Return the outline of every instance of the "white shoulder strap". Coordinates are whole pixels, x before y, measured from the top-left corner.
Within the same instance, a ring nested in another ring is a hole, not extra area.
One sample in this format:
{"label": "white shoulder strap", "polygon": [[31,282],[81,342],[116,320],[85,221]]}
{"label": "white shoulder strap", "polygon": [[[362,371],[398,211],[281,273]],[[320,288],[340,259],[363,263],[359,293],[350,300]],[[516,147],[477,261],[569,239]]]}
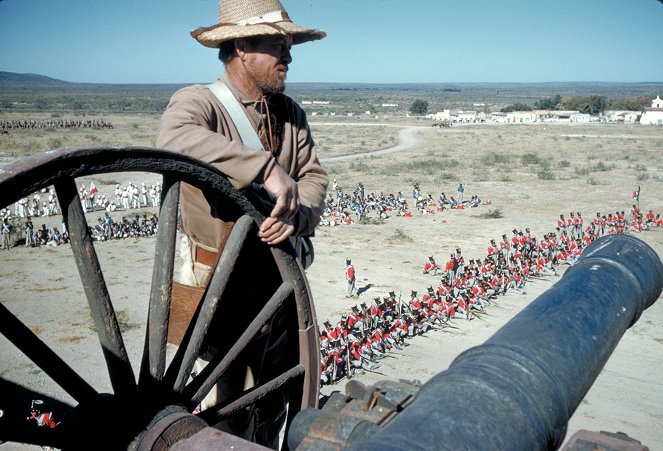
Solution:
{"label": "white shoulder strap", "polygon": [[242,106],[232,93],[225,83],[218,80],[216,82],[208,85],[207,86],[226,109],[231,119],[238,131],[243,144],[249,147],[260,149],[264,149],[262,144],[255,130],[249,120]]}

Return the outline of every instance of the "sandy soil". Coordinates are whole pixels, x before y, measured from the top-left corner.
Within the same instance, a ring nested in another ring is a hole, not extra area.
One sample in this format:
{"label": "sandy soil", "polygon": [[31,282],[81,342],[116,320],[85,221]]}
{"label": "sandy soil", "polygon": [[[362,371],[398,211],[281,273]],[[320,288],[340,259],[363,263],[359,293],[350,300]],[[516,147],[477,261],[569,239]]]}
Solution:
{"label": "sandy soil", "polygon": [[[663,128],[558,125],[554,126],[481,126],[434,130],[426,126],[399,129],[399,147],[366,157],[364,148],[354,160],[341,158],[328,143],[320,142],[321,156],[332,177],[349,191],[362,181],[367,191],[409,194],[414,181],[436,197],[441,190],[453,195],[459,181],[466,183],[466,199],[474,193],[493,204],[475,209],[342,226],[320,228],[315,236],[316,262],[307,272],[320,324],[326,319],[335,321],[358,300],[345,299],[344,258],[351,257],[357,270],[359,287],[366,289],[359,300],[367,301],[392,289],[406,296],[412,289],[421,292],[437,279],[420,274],[424,261],[430,254],[443,262],[453,248],[461,247],[466,258],[483,257],[488,241],[512,230],[528,227],[536,237],[552,230],[558,214],[581,210],[587,219],[598,211],[606,213],[630,208],[632,190],[642,184],[641,208],[663,213],[663,169],[659,158],[663,147]],[[16,249],[1,254],[0,300],[9,309],[100,390],[108,390],[108,379],[69,248]],[[580,429],[622,431],[655,449],[662,448],[663,399],[659,376],[663,368],[663,304],[659,300],[627,333],[569,423],[570,433]],[[458,329],[438,331],[410,340],[411,345],[383,360],[379,373],[368,373],[359,379],[367,384],[386,378],[424,381],[446,368],[462,350],[482,343],[526,305],[555,282],[555,277],[531,282],[525,295],[512,293],[500,299],[480,320],[458,322]],[[140,363],[154,242],[153,238],[100,244],[97,249],[115,307],[126,319],[125,338],[134,367]],[[0,376],[57,393],[61,393],[43,373],[0,336]],[[663,231],[650,231],[638,235],[663,255]],[[525,164],[527,152],[542,156],[555,179],[540,176],[544,164]],[[141,181],[142,175],[107,176],[107,182]],[[498,208],[503,217],[491,220],[482,214]],[[344,382],[322,389],[326,393],[343,388]],[[314,131],[334,124],[312,123]],[[507,157],[505,162],[494,158],[495,152]],[[111,188],[99,181],[102,192]]]}

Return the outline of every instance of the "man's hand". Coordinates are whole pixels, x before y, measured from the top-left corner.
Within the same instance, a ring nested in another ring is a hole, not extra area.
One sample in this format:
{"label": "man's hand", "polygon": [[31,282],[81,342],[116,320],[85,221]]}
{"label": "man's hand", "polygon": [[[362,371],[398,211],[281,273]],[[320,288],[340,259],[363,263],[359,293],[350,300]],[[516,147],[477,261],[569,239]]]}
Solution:
{"label": "man's hand", "polygon": [[258,235],[262,241],[269,245],[275,245],[287,239],[294,231],[294,226],[290,220],[284,221],[278,218],[268,217],[267,216],[261,225]]}
{"label": "man's hand", "polygon": [[263,221],[259,231],[259,237],[268,244],[272,245],[280,243],[290,236],[294,231],[294,226],[292,220],[297,213],[299,206],[298,188],[296,182],[278,165],[274,165],[264,179],[264,187],[274,198],[275,204],[268,218]]}

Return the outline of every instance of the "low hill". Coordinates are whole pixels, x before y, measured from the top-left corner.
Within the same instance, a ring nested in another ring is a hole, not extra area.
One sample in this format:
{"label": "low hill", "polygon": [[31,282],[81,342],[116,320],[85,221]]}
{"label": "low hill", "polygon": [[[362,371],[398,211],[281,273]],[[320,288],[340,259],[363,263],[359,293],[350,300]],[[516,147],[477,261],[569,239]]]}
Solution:
{"label": "low hill", "polygon": [[17,73],[0,71],[0,88],[10,88],[27,87],[31,88],[42,87],[65,87],[77,85],[77,83],[73,83],[60,80],[41,75],[28,73],[23,74]]}

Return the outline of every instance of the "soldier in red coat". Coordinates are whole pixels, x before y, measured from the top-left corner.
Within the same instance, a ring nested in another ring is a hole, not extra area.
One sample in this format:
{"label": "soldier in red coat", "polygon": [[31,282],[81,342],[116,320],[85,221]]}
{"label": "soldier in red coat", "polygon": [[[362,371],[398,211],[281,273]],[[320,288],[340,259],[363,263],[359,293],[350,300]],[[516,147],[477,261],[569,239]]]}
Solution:
{"label": "soldier in red coat", "polygon": [[438,272],[438,266],[435,261],[433,256],[429,256],[428,261],[424,264],[423,273],[424,274],[436,275]]}
{"label": "soldier in red coat", "polygon": [[356,276],[355,269],[350,259],[346,259],[346,273],[345,273],[347,285],[347,292],[346,297],[350,297],[357,296],[356,281]]}

